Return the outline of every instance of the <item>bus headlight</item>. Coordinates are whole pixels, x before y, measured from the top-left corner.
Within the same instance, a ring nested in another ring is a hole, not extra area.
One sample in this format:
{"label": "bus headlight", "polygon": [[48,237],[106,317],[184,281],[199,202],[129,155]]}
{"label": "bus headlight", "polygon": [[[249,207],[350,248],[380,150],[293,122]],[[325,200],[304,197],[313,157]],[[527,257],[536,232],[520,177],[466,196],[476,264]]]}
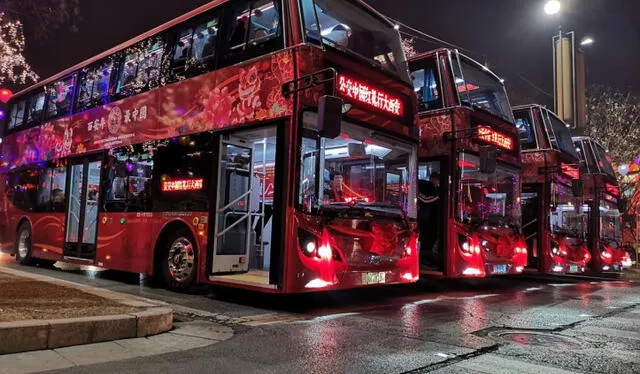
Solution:
{"label": "bus headlight", "polygon": [[304,255],[308,257],[313,257],[317,255],[318,242],[318,238],[314,235],[307,231],[302,229],[298,229],[298,236],[299,246]]}

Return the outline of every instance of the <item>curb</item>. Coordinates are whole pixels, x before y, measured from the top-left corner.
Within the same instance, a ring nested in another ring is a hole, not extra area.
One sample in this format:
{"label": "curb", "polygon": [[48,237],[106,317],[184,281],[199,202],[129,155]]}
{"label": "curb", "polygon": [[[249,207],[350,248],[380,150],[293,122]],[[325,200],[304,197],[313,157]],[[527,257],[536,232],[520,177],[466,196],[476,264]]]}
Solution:
{"label": "curb", "polygon": [[42,350],[132,338],[137,338],[160,334],[171,330],[173,326],[173,310],[164,303],[95,288],[53,278],[0,267],[0,272],[72,288],[117,302],[123,305],[138,307],[146,307],[147,309],[139,312],[115,315],[43,320],[29,320],[10,322],[0,322],[0,354],[15,353],[38,350]]}

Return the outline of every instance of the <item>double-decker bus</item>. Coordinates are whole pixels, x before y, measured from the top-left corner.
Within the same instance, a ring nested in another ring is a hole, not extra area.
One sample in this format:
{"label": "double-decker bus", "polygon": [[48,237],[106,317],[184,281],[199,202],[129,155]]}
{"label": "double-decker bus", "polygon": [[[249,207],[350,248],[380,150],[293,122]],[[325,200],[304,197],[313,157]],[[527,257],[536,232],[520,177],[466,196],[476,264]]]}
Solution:
{"label": "double-decker bus", "polygon": [[390,22],[365,3],[355,0],[216,0],[16,94],[11,101],[3,144],[2,174],[3,184],[2,249],[13,253],[20,264],[36,260],[69,262],[131,272],[160,275],[170,289],[182,290],[197,282],[284,293],[350,288],[380,284],[416,282],[418,275],[415,187],[418,138],[414,127],[415,101],[399,34]]}
{"label": "double-decker bus", "polygon": [[446,277],[481,277],[498,274],[514,274],[522,272],[526,264],[527,256],[524,240],[520,233],[520,176],[521,170],[520,149],[511,109],[502,80],[485,67],[455,50],[439,49],[416,56],[410,60],[409,65],[419,102],[420,152],[418,177],[420,201],[419,205],[421,274]]}
{"label": "double-decker bus", "polygon": [[591,258],[585,242],[586,223],[581,202],[579,159],[571,139],[570,131],[566,124],[551,111],[540,105],[526,105],[513,108],[520,137],[524,169],[522,193],[523,229],[529,250],[529,266],[536,271],[551,274],[578,273],[584,272]]}
{"label": "double-decker bus", "polygon": [[621,224],[622,217],[618,207],[618,201],[620,197],[620,192],[617,179],[606,151],[600,143],[589,137],[579,136],[573,138],[574,145],[581,159],[581,174],[585,192],[584,197],[584,204],[582,209],[589,233],[588,246],[593,257],[591,270],[595,272],[619,271],[631,266],[632,262],[629,254],[621,248],[622,241]]}

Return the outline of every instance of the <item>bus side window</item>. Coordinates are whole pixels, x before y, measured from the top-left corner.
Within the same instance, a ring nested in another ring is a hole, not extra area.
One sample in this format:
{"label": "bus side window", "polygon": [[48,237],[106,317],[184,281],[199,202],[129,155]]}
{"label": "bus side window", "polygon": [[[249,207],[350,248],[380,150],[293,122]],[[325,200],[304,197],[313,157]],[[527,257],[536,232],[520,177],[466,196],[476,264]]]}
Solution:
{"label": "bus side window", "polygon": [[97,64],[83,69],[79,84],[79,91],[75,110],[76,112],[86,110],[96,106],[108,103],[111,85],[111,78],[114,64],[112,58],[110,57]]}
{"label": "bus side window", "polygon": [[13,198],[14,204],[18,209],[31,212],[35,210],[37,205],[37,188],[39,181],[39,172],[34,169],[24,169],[15,173],[13,178]]}
{"label": "bus side window", "polygon": [[28,110],[27,121],[30,125],[39,123],[41,119],[44,110],[45,102],[45,92],[43,91],[34,95],[30,98],[29,103],[27,109]]}
{"label": "bus side window", "polygon": [[212,15],[207,17],[201,22],[184,29],[179,32],[174,46],[172,51],[171,64],[171,72],[174,76],[173,79],[177,81],[182,73],[188,76],[192,76],[214,69],[217,46],[219,29],[219,20],[217,16]]}
{"label": "bus side window", "polygon": [[143,151],[141,146],[134,146],[133,150],[127,147],[116,150],[109,156],[105,166],[105,171],[104,186],[105,196],[104,209],[108,212],[145,212],[151,210],[151,181],[153,169],[152,153]]}
{"label": "bus side window", "polygon": [[69,114],[73,98],[75,83],[75,75],[69,77],[53,83],[47,90],[46,118],[49,119]]}
{"label": "bus side window", "polygon": [[120,68],[120,74],[116,88],[115,93],[122,97],[133,95],[158,86],[162,69],[162,63],[164,59],[165,51],[164,35],[155,36],[141,42],[127,50],[124,59]]}
{"label": "bus side window", "polygon": [[26,104],[26,100],[20,100],[22,101],[15,102],[12,106],[10,114],[9,125],[9,129],[13,129],[22,125],[24,121],[25,108]]}
{"label": "bus side window", "polygon": [[248,59],[280,49],[284,46],[282,38],[281,25],[281,13],[280,4],[271,0],[256,0],[247,2],[239,2],[230,13],[230,22],[226,23],[231,26],[227,33],[227,41],[226,64],[230,64]]}
{"label": "bus side window", "polygon": [[48,168],[40,172],[40,176],[37,191],[37,210],[42,212],[46,212],[50,210],[51,196],[51,190],[52,172],[52,168]]}

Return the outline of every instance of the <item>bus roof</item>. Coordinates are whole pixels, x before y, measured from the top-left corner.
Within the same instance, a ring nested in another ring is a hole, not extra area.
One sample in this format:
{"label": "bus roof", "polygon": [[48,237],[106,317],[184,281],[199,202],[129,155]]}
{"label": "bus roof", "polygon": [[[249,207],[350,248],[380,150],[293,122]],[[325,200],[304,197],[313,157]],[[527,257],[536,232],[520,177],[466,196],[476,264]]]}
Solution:
{"label": "bus roof", "polygon": [[90,58],[85,60],[39,82],[16,93],[13,97],[18,97],[23,94],[57,80],[73,72],[102,59],[114,53],[127,48],[135,44],[161,32],[171,27],[227,2],[231,0],[214,0],[182,15],[124,42]]}
{"label": "bus roof", "polygon": [[[114,53],[127,48],[137,43],[172,27],[200,14],[232,0],[212,0],[212,1],[156,27],[146,32],[128,40],[105,51],[70,67],[56,74],[38,82],[14,94],[13,97],[18,97],[34,89],[38,88],[55,81],[69,74],[104,58]],[[368,4],[361,0],[348,0],[357,3],[365,8],[375,16],[392,26],[394,25],[387,17]]]}

